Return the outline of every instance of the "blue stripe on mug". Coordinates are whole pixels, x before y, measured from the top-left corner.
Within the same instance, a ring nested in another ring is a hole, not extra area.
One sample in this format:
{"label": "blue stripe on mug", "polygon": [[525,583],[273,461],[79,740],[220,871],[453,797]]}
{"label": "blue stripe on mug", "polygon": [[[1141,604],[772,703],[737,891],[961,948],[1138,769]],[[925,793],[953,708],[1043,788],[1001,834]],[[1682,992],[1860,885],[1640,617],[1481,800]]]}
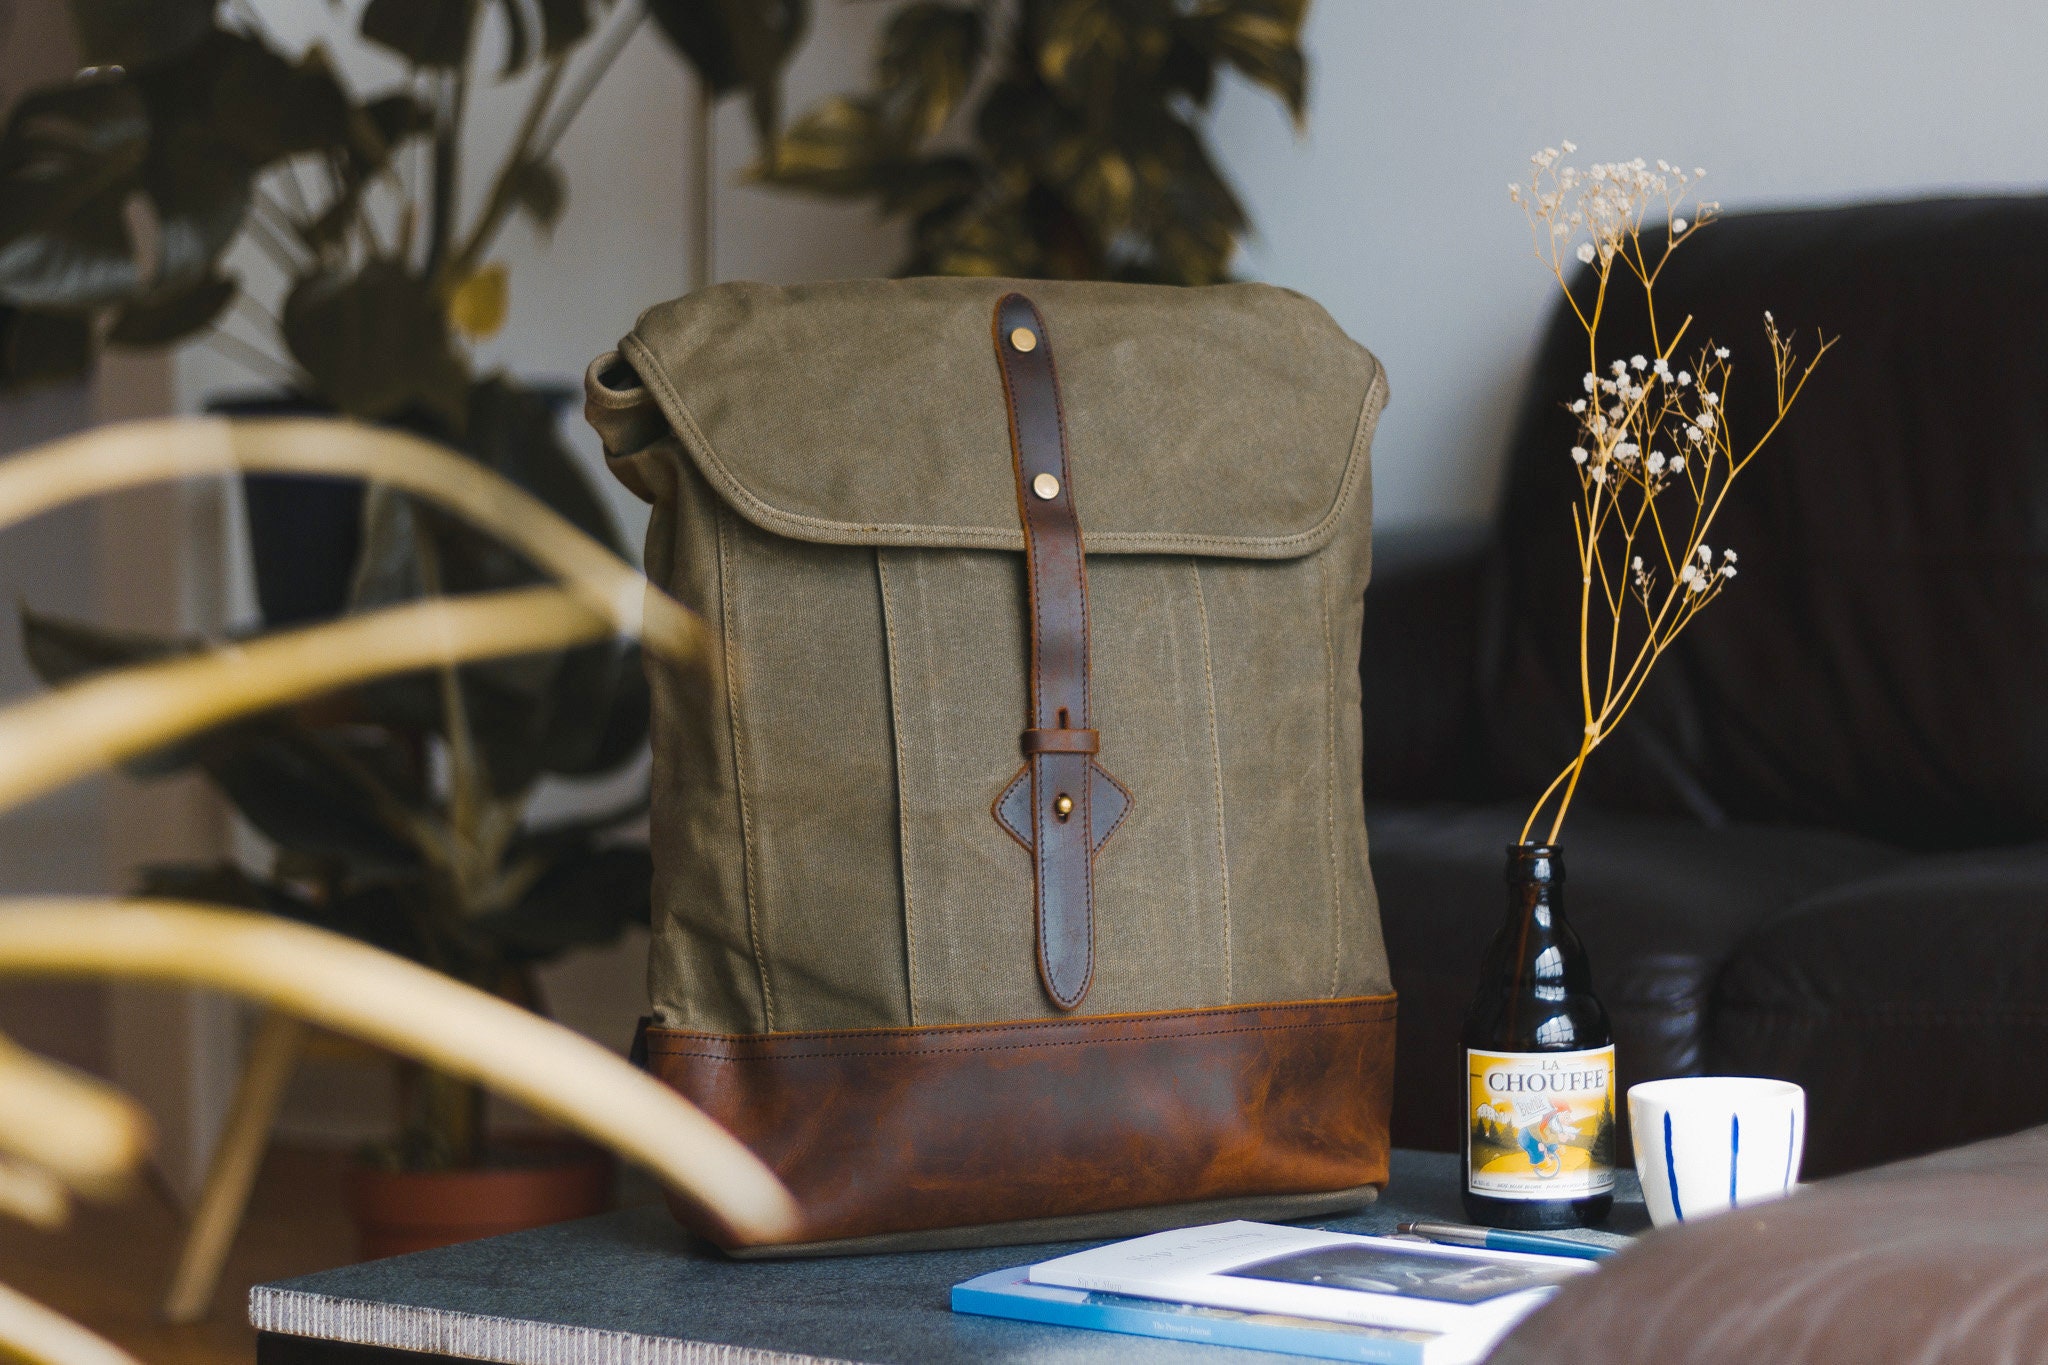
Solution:
{"label": "blue stripe on mug", "polygon": [[1788,1131],[1785,1174],[1782,1188],[1789,1191],[1793,1184],[1793,1163],[1796,1144],[1797,1115],[1796,1110],[1788,1115]]}
{"label": "blue stripe on mug", "polygon": [[1682,1222],[1684,1217],[1678,1188],[1672,1144],[1672,1120],[1668,1110],[1663,1116],[1663,1132],[1668,1184],[1674,1218]]}
{"label": "blue stripe on mug", "polygon": [[1730,1207],[1734,1207],[1737,1201],[1737,1174],[1740,1140],[1740,1124],[1738,1115],[1731,1115],[1730,1162]]}

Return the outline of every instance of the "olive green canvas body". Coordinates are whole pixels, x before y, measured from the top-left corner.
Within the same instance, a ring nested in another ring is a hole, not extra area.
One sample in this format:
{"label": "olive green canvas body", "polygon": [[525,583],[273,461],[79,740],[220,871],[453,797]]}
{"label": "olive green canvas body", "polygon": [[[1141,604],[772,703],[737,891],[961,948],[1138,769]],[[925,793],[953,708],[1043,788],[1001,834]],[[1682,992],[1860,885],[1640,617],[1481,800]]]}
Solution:
{"label": "olive green canvas body", "polygon": [[990,311],[1005,291],[1025,291],[1043,310],[1064,396],[1074,495],[1085,537],[1094,713],[1103,762],[1133,793],[1134,809],[1096,859],[1096,971],[1080,1015],[1384,994],[1389,988],[1362,818],[1358,656],[1370,554],[1370,438],[1387,390],[1379,364],[1305,297],[1253,283],[1194,290],[1116,284],[916,278],[798,286],[724,285],[647,311],[614,360],[593,367],[592,410],[617,475],[654,507],[645,556],[650,577],[704,617],[722,649],[708,693],[656,665],[653,836],[657,873],[650,985],[656,1023],[729,1034],[933,1025],[1057,1016],[1034,967],[1032,858],[991,816],[991,802],[1016,775],[1028,706],[1029,622],[1004,393],[990,341]]}

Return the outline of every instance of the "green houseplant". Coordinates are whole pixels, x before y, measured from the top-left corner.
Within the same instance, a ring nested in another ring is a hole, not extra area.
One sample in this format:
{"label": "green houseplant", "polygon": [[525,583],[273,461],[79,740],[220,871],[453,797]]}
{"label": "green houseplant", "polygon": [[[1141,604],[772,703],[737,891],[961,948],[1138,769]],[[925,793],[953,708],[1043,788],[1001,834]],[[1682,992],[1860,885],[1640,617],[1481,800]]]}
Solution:
{"label": "green houseplant", "polygon": [[[515,214],[549,228],[568,190],[554,147],[613,61],[648,19],[713,94],[745,93],[762,129],[775,126],[778,74],[808,17],[803,0],[380,0],[336,9],[334,42],[363,42],[402,59],[405,74],[391,88],[361,94],[347,85],[323,42],[291,56],[269,37],[255,5],[197,0],[71,0],[85,71],[20,99],[0,131],[0,391],[80,373],[102,346],[161,347],[204,336],[282,387],[263,410],[324,411],[400,426],[448,444],[527,490],[615,552],[627,554],[618,526],[556,432],[556,397],[478,368],[468,347],[503,324],[509,283],[491,245]],[[268,867],[177,865],[146,869],[145,890],[257,907],[347,933],[519,1002],[536,1003],[529,968],[568,947],[605,941],[647,914],[648,854],[618,837],[645,799],[571,820],[534,821],[528,802],[543,779],[621,775],[644,747],[648,702],[636,647],[600,645],[386,681],[226,726],[133,765],[142,774],[202,771],[276,851]],[[539,580],[528,560],[410,497],[353,484],[251,477],[248,504],[267,625],[368,609],[408,598],[498,590]],[[414,1171],[474,1167],[486,1158],[480,1090],[423,1069],[408,1076],[400,1134],[375,1160]],[[24,638],[34,667],[50,682],[202,647],[200,641],[117,634],[24,611]],[[533,90],[512,142],[478,204],[462,205],[458,191],[472,83],[525,76]],[[283,613],[273,575],[302,572],[308,499],[346,509],[342,534],[325,536],[329,601]],[[281,298],[266,301],[236,277],[231,253],[240,243],[267,256],[286,280]],[[290,542],[299,562],[265,560],[265,535]]]}
{"label": "green houseplant", "polygon": [[1195,285],[1226,279],[1238,240],[1249,228],[1244,209],[1212,160],[1199,120],[1227,66],[1280,98],[1299,125],[1306,111],[1307,64],[1299,42],[1309,0],[917,0],[898,9],[886,23],[870,91],[829,99],[792,121],[755,172],[766,183],[832,196],[871,200],[886,214],[907,221],[911,248],[902,273],[1117,279]]}

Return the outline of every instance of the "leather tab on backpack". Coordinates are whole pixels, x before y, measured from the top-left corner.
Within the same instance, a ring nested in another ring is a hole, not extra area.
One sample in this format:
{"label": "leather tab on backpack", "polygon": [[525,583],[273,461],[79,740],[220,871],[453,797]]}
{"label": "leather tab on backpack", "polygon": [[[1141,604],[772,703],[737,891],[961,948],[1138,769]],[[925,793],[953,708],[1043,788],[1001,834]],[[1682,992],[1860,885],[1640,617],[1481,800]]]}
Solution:
{"label": "leather tab on backpack", "polygon": [[[1066,429],[1049,335],[1035,304],[1013,292],[999,300],[993,316],[993,337],[1006,397],[1018,502],[1029,571],[1031,725],[1021,735],[1027,765],[994,804],[995,817],[1033,856],[1039,972],[1048,995],[1061,1010],[1077,1008],[1092,981],[1094,928],[1092,865],[1095,852],[1128,812],[1130,795],[1093,760],[1100,738],[1089,727],[1089,638],[1085,556],[1066,445]],[[1099,822],[1094,806],[1107,786],[1102,799],[1115,808],[1115,819]],[[1016,809],[1028,794],[1029,810]]]}
{"label": "leather tab on backpack", "polygon": [[1021,735],[1021,747],[1026,756],[1041,753],[1076,753],[1092,755],[1099,752],[1099,731],[1091,729],[1027,729]]}

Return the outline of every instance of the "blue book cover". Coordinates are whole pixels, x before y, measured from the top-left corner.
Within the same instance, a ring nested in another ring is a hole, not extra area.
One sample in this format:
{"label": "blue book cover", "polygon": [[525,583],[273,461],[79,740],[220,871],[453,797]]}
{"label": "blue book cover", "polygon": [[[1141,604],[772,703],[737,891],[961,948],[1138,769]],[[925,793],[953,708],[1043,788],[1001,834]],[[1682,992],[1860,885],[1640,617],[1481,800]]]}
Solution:
{"label": "blue book cover", "polygon": [[1434,1332],[1376,1327],[1204,1306],[1030,1283],[1028,1266],[992,1272],[953,1287],[950,1303],[954,1311],[1065,1326],[1378,1365],[1433,1365],[1459,1357],[1427,1349],[1442,1336]]}

